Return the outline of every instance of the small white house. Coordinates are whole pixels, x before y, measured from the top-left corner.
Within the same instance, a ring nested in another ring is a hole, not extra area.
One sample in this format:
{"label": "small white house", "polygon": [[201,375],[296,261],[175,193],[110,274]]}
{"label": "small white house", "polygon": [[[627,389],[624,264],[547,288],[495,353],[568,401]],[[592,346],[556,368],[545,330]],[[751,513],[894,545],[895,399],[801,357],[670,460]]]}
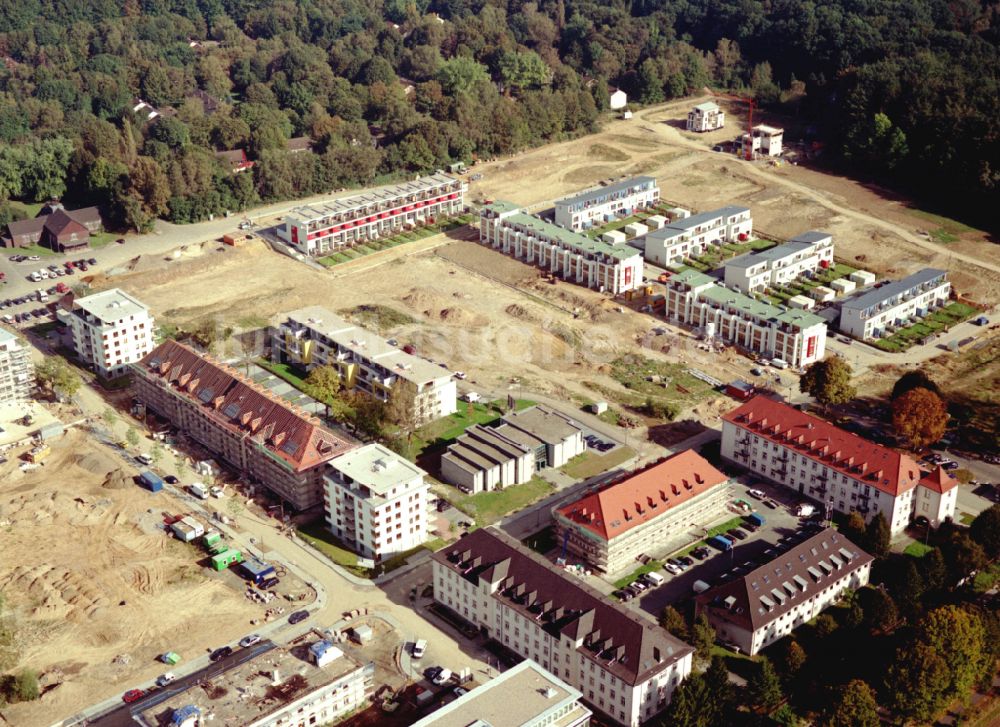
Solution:
{"label": "small white house", "polygon": [[812,297],[821,302],[828,302],[834,300],[836,296],[835,291],[828,287],[824,286],[818,286],[813,288],[811,292]]}
{"label": "small white house", "polygon": [[812,310],[815,305],[815,301],[812,299],[803,295],[796,295],[789,298],[787,302],[788,306],[792,308],[807,310]]}
{"label": "small white house", "polygon": [[620,230],[611,230],[601,234],[601,240],[612,245],[624,244],[627,239],[626,234]]}
{"label": "small white house", "polygon": [[857,270],[849,276],[850,280],[861,286],[865,286],[874,284],[876,280],[876,275],[868,271],[861,270]]}
{"label": "small white house", "polygon": [[645,223],[649,229],[657,230],[663,228],[667,223],[667,218],[661,215],[655,215],[646,219]]}
{"label": "small white house", "polygon": [[644,224],[638,222],[634,222],[624,226],[624,231],[628,237],[638,237],[646,234],[650,229]]}
{"label": "small white house", "polygon": [[838,295],[845,295],[853,292],[856,288],[856,283],[846,278],[842,278],[832,281],[829,285],[830,288],[836,291]]}
{"label": "small white house", "polygon": [[620,89],[614,89],[609,96],[609,108],[612,110],[617,110],[624,109],[627,104],[627,94]]}

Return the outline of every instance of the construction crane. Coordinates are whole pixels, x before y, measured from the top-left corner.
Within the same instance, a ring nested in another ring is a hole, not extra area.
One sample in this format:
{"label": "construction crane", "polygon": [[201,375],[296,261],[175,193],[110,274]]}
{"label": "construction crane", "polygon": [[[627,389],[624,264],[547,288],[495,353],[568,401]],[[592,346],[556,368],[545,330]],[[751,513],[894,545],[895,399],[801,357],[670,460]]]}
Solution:
{"label": "construction crane", "polygon": [[711,94],[714,96],[742,102],[747,104],[748,108],[747,117],[746,133],[749,138],[749,144],[745,145],[744,152],[744,158],[748,161],[753,160],[753,138],[752,134],[753,122],[753,114],[756,103],[752,97],[743,97],[714,90],[710,90]]}

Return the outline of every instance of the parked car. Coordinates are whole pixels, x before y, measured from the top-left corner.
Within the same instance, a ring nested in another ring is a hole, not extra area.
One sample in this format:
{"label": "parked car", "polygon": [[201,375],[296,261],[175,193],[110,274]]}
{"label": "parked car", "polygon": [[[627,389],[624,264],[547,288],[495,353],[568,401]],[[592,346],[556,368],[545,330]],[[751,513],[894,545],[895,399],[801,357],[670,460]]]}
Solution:
{"label": "parked car", "polygon": [[145,691],[141,689],[132,689],[125,692],[122,697],[123,702],[129,704],[136,702],[141,699],[146,695]]}
{"label": "parked car", "polygon": [[699,561],[704,560],[710,556],[711,552],[707,547],[702,546],[692,551],[692,555]]}
{"label": "parked car", "polygon": [[167,475],[164,477],[164,481],[170,484],[178,484],[179,481],[177,477],[172,475]]}
{"label": "parked car", "polygon": [[748,495],[756,499],[762,500],[766,498],[766,493],[758,489],[748,489]]}
{"label": "parked car", "polygon": [[691,557],[685,556],[680,556],[678,559],[682,564],[685,568],[694,566],[694,561]]}
{"label": "parked car", "polygon": [[94,258],[90,258],[89,257],[88,262],[91,265],[95,265],[97,264],[97,260]]}
{"label": "parked car", "polygon": [[436,686],[442,686],[452,679],[453,674],[451,670],[443,667],[432,680],[432,683]]}
{"label": "parked car", "polygon": [[262,590],[269,590],[278,586],[280,582],[280,579],[276,577],[269,577],[259,582],[258,587]]}
{"label": "parked car", "polygon": [[163,687],[177,679],[173,672],[167,672],[157,677],[156,682],[156,686]]}
{"label": "parked car", "polygon": [[663,568],[672,574],[677,575],[683,572],[683,569],[680,567],[671,563],[666,563]]}
{"label": "parked car", "polygon": [[239,645],[242,648],[246,648],[256,644],[261,641],[261,636],[257,634],[252,634],[247,636],[240,640]]}
{"label": "parked car", "polygon": [[768,499],[764,500],[764,505],[771,509],[777,509],[778,505],[777,504],[773,499]]}
{"label": "parked car", "polygon": [[209,656],[211,662],[215,662],[227,657],[233,653],[232,647],[228,646],[224,646],[212,651]]}
{"label": "parked car", "polygon": [[431,681],[443,670],[443,667],[437,666],[432,666],[425,669],[423,673],[426,678]]}
{"label": "parked car", "polygon": [[287,621],[291,624],[297,624],[305,620],[309,617],[309,612],[305,610],[301,610],[292,613],[289,617]]}
{"label": "parked car", "polygon": [[733,528],[728,530],[727,529],[727,534],[731,536],[737,540],[744,540],[749,536],[739,528]]}
{"label": "parked car", "polygon": [[628,591],[624,589],[613,591],[613,595],[617,598],[622,601],[628,601],[633,598],[633,594]]}
{"label": "parked car", "polygon": [[960,464],[954,461],[949,461],[942,464],[941,467],[947,471],[951,471],[959,468]]}
{"label": "parked car", "polygon": [[413,645],[411,651],[411,656],[415,659],[419,659],[423,657],[426,651],[427,643],[425,639],[418,639]]}
{"label": "parked car", "polygon": [[463,687],[456,687],[453,689],[453,693],[456,697],[460,697],[466,694],[468,694],[469,690]]}

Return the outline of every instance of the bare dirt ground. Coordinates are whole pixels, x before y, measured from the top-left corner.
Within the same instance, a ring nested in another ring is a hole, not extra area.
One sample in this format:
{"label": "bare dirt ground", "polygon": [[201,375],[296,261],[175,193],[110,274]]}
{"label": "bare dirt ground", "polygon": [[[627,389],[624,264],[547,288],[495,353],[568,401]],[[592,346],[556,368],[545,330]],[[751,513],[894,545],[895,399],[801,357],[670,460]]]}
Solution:
{"label": "bare dirt ground", "polygon": [[0,588],[14,619],[20,651],[19,667],[37,669],[44,692],[40,701],[3,708],[4,723],[27,727],[50,724],[57,716],[71,714],[78,708],[121,692],[168,669],[155,658],[162,652],[173,649],[187,659],[199,655],[207,644],[220,645],[249,631],[251,619],[262,617],[262,609],[242,597],[239,579],[232,573],[217,574],[199,565],[200,552],[165,535],[158,527],[165,512],[183,512],[183,506],[164,492],[153,494],[131,483],[134,472],[121,469],[123,463],[83,432],[73,430],[53,445],[53,453],[43,467],[22,474],[15,456],[0,469],[0,525],[3,529]]}

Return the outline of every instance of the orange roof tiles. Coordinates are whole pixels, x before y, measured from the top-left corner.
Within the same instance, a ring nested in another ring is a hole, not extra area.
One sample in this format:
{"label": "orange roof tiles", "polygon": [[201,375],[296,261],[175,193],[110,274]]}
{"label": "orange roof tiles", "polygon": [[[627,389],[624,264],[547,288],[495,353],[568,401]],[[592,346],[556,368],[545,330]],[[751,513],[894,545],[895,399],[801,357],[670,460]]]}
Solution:
{"label": "orange roof tiles", "polygon": [[627,476],[623,479],[559,509],[558,513],[565,518],[590,530],[606,540],[619,536],[634,528],[657,518],[679,505],[692,499],[729,479],[693,450],[687,450]]}
{"label": "orange roof tiles", "polygon": [[937,466],[935,470],[920,480],[920,485],[930,490],[939,494],[943,494],[953,489],[958,486],[957,480],[950,475],[943,467]]}
{"label": "orange roof tiles", "polygon": [[723,416],[723,420],[742,428],[757,436],[827,465],[842,473],[896,497],[915,487],[920,479],[920,467],[911,457],[843,430],[824,420],[764,396],[756,396],[745,404]]}

